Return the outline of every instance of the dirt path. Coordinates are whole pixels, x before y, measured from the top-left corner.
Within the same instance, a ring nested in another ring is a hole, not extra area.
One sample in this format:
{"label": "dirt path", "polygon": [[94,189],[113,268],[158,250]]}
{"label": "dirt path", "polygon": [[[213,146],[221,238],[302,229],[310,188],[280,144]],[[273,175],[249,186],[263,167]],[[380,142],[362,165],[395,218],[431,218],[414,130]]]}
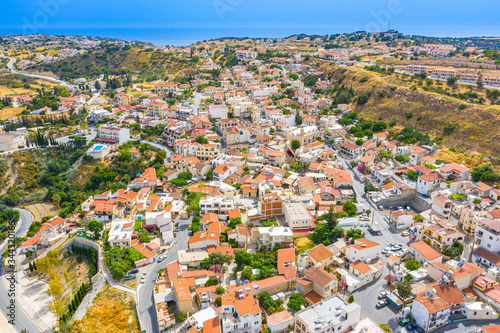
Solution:
{"label": "dirt path", "polygon": [[8,189],[14,185],[17,178],[17,174],[15,173],[14,172],[12,166],[12,161],[9,159],[7,159],[8,171],[8,175],[10,175],[8,182],[5,187],[0,190],[0,195],[7,193]]}

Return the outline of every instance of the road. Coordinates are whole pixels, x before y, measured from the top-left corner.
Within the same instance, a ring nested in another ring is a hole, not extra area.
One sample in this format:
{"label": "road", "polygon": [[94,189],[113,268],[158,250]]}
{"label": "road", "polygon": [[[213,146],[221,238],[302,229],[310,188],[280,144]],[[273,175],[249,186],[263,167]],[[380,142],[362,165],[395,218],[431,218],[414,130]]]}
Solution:
{"label": "road", "polygon": [[17,59],[4,55],[3,51],[0,51],[0,57],[11,59],[7,65],[11,72],[17,74],[22,75],[26,77],[43,80],[47,81],[74,88],[78,88],[76,87],[78,86],[70,84],[67,82],[53,77],[35,74],[31,74],[23,72],[20,71],[16,69],[14,65],[17,60]]}
{"label": "road", "polygon": [[200,102],[200,101],[202,94],[201,92],[196,92],[195,95],[195,100],[193,106],[193,111],[196,116],[200,115],[199,114],[198,110]]}
{"label": "road", "polygon": [[186,249],[188,242],[188,226],[191,224],[192,218],[187,219],[179,219],[175,222],[179,222],[179,232],[177,232],[174,242],[168,252],[166,252],[166,258],[160,263],[156,262],[149,266],[144,284],[139,284],[137,288],[137,310],[141,331],[148,333],[159,333],[159,329],[157,325],[157,320],[153,297],[153,290],[158,275],[157,271],[162,268],[165,268],[167,264],[178,259],[178,251]]}
{"label": "road", "polygon": [[[402,328],[398,325],[399,319],[397,316],[398,312],[387,306],[380,309],[375,308],[378,301],[377,296],[385,287],[385,283],[384,276],[390,273],[390,268],[384,263],[384,269],[383,273],[379,279],[353,292],[355,301],[362,305],[362,317],[367,316],[371,317],[376,323],[387,323],[396,332],[400,332]],[[365,238],[379,243],[384,248],[391,243],[401,244],[404,248],[408,249],[410,241],[408,237],[401,236],[400,232],[395,231],[389,227],[378,210],[370,205],[363,197],[364,191],[364,184],[350,168],[349,162],[340,156],[339,159],[346,170],[350,171],[353,182],[353,186],[358,202],[362,205],[364,209],[370,209],[372,212],[373,222],[382,232],[383,236],[375,236],[368,232],[367,228],[362,228],[365,233]]]}
{"label": "road", "polygon": [[[31,333],[41,332],[43,331],[39,328],[19,305],[19,304],[16,300],[15,324],[14,329],[19,332],[24,329]],[[29,227],[33,221],[33,215],[29,211],[21,209],[17,209],[20,213],[20,219],[16,227],[15,234],[16,237],[23,237],[26,233]],[[9,297],[2,278],[0,281],[0,310],[6,317],[7,313],[7,306],[10,302],[11,298]],[[8,243],[4,242],[0,247],[0,253],[3,253]],[[3,261],[4,260],[0,260],[0,266]],[[2,268],[2,277],[4,273]]]}

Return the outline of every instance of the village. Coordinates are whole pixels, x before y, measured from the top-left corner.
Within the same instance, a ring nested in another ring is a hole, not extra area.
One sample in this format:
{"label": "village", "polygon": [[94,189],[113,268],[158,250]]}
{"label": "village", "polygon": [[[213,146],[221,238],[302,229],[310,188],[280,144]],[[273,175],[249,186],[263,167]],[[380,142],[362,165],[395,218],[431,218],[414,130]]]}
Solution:
{"label": "village", "polygon": [[[82,78],[68,84],[62,93],[57,106],[47,105],[5,120],[16,129],[0,133],[0,148],[4,153],[30,150],[85,141],[85,159],[89,161],[131,163],[151,150],[150,166],[126,181],[126,186],[83,197],[79,209],[64,217],[54,217],[42,223],[38,231],[19,246],[17,260],[24,271],[36,271],[35,264],[52,250],[61,248],[77,252],[80,246],[95,251],[96,268],[87,297],[90,303],[105,283],[133,296],[141,332],[340,332],[494,332],[500,309],[500,191],[495,184],[499,177],[490,164],[473,168],[439,158],[440,142],[410,127],[400,128],[394,119],[365,120],[352,110],[366,98],[324,73],[319,66],[304,63],[303,52],[290,52],[286,56],[260,57],[276,50],[264,41],[259,47],[235,50],[236,64],[229,67],[220,66],[214,58],[221,54],[217,48],[194,50],[183,48],[158,49],[197,58],[199,68],[218,73],[215,78],[199,78],[177,82],[169,79],[152,82],[149,89],[111,88],[105,75],[89,80]],[[426,44],[398,49],[388,47],[318,50],[307,55],[341,67],[353,66],[361,55],[380,55],[386,62],[405,55],[449,59],[456,48],[445,44]],[[382,65],[399,73],[455,84],[479,86],[495,90],[500,88],[500,77],[492,72],[448,69],[424,65]],[[54,138],[46,131],[49,142],[34,140],[26,127],[17,125],[49,118],[53,121],[84,112],[89,126]],[[36,96],[9,96],[14,106],[31,105]],[[47,310],[39,314],[50,327],[60,319]],[[26,299],[41,308],[50,306],[25,294]],[[467,48],[466,54],[481,54],[476,48]]]}

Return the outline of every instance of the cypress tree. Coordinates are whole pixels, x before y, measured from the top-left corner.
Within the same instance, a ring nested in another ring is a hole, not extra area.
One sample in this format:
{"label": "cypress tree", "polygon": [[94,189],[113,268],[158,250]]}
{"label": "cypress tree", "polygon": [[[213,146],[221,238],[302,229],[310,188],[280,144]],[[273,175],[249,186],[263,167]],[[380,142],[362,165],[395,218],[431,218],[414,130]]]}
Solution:
{"label": "cypress tree", "polygon": [[33,272],[33,267],[30,261],[29,264],[29,271],[32,272]]}
{"label": "cypress tree", "polygon": [[36,261],[33,262],[33,267],[35,271],[37,270]]}

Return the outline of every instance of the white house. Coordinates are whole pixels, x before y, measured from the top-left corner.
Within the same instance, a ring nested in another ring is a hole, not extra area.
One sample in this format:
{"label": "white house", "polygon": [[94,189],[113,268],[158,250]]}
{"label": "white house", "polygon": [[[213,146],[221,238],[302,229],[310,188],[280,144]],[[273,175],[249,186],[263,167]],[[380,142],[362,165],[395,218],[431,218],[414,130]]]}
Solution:
{"label": "white house", "polygon": [[418,176],[417,183],[417,192],[423,195],[429,195],[429,194],[434,187],[438,186],[441,182],[442,176],[435,172],[434,172],[427,174]]}
{"label": "white house", "polygon": [[130,140],[130,131],[128,128],[124,128],[109,126],[100,126],[98,129],[98,137],[107,141],[112,142],[117,142],[121,144],[126,142]]}
{"label": "white house", "polygon": [[442,255],[434,249],[423,240],[419,240],[410,244],[409,252],[413,255],[414,259],[422,263],[427,262],[442,262]]}
{"label": "white house", "polygon": [[451,312],[451,306],[442,299],[431,293],[427,296],[414,299],[412,303],[412,316],[415,320],[417,324],[427,332],[448,324],[448,319]]}
{"label": "white house", "polygon": [[342,333],[348,331],[360,321],[361,306],[355,302],[348,304],[338,296],[333,296],[299,312],[295,316],[295,327],[298,328],[296,332],[306,333],[329,332]]}
{"label": "white house", "polygon": [[497,253],[500,252],[500,220],[494,220],[483,218],[478,221],[479,223],[476,228],[475,237],[475,243],[481,247],[491,252]]}
{"label": "white house", "polygon": [[259,305],[250,292],[243,290],[241,291],[229,292],[221,297],[221,306],[222,316],[221,320],[222,324],[222,333],[237,332],[241,332],[256,333],[261,331],[261,316],[262,312]]}
{"label": "white house", "polygon": [[368,259],[372,259],[377,258],[380,252],[381,244],[362,238],[354,240],[354,244],[343,247],[343,252],[345,256],[351,264],[357,261],[365,261]]}
{"label": "white house", "polygon": [[219,119],[227,119],[228,117],[228,109],[226,105],[210,105],[209,108],[209,112],[212,118]]}

